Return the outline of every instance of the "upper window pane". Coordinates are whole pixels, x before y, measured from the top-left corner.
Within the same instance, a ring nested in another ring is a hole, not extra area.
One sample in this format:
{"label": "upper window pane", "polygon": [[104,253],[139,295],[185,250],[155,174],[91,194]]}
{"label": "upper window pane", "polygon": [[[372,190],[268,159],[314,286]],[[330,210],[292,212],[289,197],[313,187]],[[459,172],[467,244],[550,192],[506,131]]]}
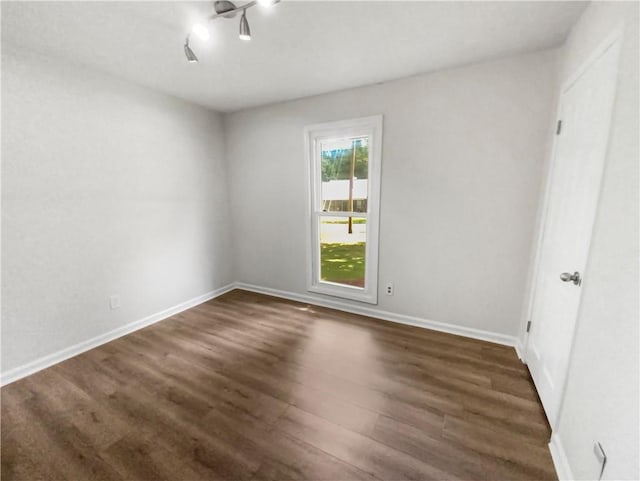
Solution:
{"label": "upper window pane", "polygon": [[365,136],[326,140],[321,142],[322,204],[321,209],[326,212],[367,212],[368,194],[369,146],[369,139]]}

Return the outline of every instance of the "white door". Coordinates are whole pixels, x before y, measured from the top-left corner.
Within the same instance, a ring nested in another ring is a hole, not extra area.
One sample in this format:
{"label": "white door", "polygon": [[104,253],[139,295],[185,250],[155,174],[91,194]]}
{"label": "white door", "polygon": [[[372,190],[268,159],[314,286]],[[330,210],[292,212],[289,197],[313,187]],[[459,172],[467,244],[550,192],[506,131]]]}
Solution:
{"label": "white door", "polygon": [[601,180],[607,148],[617,75],[618,41],[614,40],[600,47],[585,65],[563,89],[560,100],[560,116],[561,122],[555,144],[547,194],[542,236],[539,244],[530,329],[527,345],[526,360],[551,426],[554,427],[562,398],[576,320],[580,303],[582,277],[585,269],[601,184]]}

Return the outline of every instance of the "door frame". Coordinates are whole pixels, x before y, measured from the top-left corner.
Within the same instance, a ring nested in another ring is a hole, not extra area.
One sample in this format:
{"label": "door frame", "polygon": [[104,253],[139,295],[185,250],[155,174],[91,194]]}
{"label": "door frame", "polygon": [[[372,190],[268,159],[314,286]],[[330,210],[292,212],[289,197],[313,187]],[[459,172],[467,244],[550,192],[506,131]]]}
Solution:
{"label": "door frame", "polygon": [[[540,272],[540,263],[543,243],[547,227],[551,188],[552,183],[557,164],[557,153],[560,136],[554,133],[549,164],[546,175],[538,231],[534,246],[534,254],[528,293],[528,299],[521,325],[521,360],[526,364],[530,358],[529,333],[526,328],[528,323],[531,319],[534,308],[538,301],[536,289]],[[555,119],[561,121],[565,94],[592,65],[609,49],[616,49],[616,78],[619,70],[620,51],[623,35],[623,24],[619,24],[597,45],[580,65],[561,85],[559,93]],[[607,124],[607,149],[603,160],[598,197],[599,199],[602,191],[602,183],[607,163],[607,155],[612,123],[610,118]],[[573,331],[571,335],[571,345],[566,370],[569,366],[582,306],[582,290]],[[561,409],[567,380],[565,375],[564,384],[560,390],[561,395],[559,413]],[[612,117],[618,92],[613,92],[611,116]],[[590,253],[595,217],[594,224],[591,228],[591,234],[588,240],[588,249]],[[587,255],[584,271],[588,271],[590,254]],[[582,289],[589,282],[585,279]]]}

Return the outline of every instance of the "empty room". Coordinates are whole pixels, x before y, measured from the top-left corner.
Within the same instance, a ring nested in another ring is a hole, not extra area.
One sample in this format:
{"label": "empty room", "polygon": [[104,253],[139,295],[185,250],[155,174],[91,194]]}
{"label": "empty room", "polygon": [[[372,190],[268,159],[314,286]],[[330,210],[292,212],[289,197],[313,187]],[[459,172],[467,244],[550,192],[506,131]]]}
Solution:
{"label": "empty room", "polygon": [[640,480],[640,292],[639,1],[364,1],[224,0],[206,1],[1,1],[1,98],[1,480],[6,481],[165,481]]}

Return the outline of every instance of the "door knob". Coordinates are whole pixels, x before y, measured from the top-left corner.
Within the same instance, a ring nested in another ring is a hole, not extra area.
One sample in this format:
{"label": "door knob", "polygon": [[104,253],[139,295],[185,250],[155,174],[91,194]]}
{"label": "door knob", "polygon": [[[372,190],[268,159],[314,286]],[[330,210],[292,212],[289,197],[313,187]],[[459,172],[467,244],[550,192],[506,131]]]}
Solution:
{"label": "door knob", "polygon": [[560,275],[560,279],[564,282],[573,282],[575,286],[576,285],[580,285],[581,283],[581,278],[580,273],[576,271],[572,274],[567,272],[565,272]]}

